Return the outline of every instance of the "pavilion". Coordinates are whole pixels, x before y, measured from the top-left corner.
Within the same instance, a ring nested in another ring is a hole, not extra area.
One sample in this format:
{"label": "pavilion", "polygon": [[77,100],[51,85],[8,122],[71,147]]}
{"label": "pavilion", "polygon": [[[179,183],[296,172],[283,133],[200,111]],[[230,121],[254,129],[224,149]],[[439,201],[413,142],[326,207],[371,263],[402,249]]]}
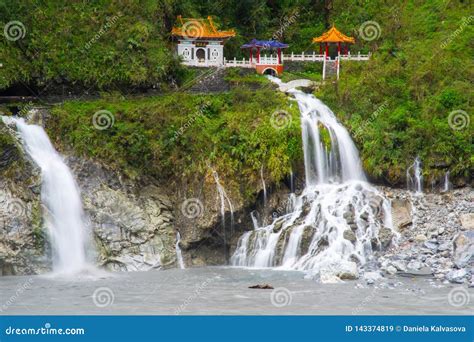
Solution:
{"label": "pavilion", "polygon": [[183,59],[183,64],[191,66],[224,66],[224,55],[223,48],[226,40],[236,35],[235,30],[218,31],[212,19],[209,15],[207,19],[185,18],[178,16],[178,21],[180,25],[172,28],[171,35],[178,38],[177,52]]}
{"label": "pavilion", "polygon": [[333,25],[330,29],[318,37],[313,38],[313,43],[319,43],[319,52],[321,56],[323,53],[323,46],[325,46],[324,55],[326,58],[329,57],[329,46],[332,44],[337,44],[337,48],[338,56],[340,56],[342,51],[342,47],[344,47],[344,55],[348,55],[349,51],[349,44],[354,44],[356,40],[352,37],[347,36],[342,33]]}
{"label": "pavilion", "polygon": [[[289,45],[280,42],[275,40],[260,40],[252,39],[250,42],[241,46],[242,49],[249,49],[250,64],[255,66],[257,73],[262,74],[268,74],[281,75],[283,71],[283,66],[282,49],[287,48]],[[261,50],[268,50],[272,52],[276,51],[276,57],[270,56],[261,56]],[[254,61],[254,51],[256,51],[255,62]]]}

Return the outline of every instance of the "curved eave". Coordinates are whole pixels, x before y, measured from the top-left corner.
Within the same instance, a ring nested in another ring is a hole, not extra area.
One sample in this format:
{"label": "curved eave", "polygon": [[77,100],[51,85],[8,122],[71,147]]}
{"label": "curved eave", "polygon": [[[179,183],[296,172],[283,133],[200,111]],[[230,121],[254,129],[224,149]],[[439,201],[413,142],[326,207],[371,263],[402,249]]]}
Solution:
{"label": "curved eave", "polygon": [[206,32],[207,33],[190,34],[182,31],[181,29],[177,28],[173,28],[171,33],[172,35],[173,36],[190,39],[227,39],[235,36],[237,34],[233,31],[221,31],[216,33],[212,33]]}

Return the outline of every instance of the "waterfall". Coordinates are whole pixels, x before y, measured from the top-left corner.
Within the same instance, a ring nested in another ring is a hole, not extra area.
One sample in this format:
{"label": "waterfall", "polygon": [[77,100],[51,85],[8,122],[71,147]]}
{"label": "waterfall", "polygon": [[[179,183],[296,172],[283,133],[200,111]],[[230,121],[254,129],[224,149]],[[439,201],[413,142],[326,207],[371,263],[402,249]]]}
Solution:
{"label": "waterfall", "polygon": [[185,269],[185,266],[183,258],[181,249],[179,245],[181,240],[181,237],[179,232],[177,232],[176,243],[175,247],[178,264],[180,268],[181,269]]}
{"label": "waterfall", "polygon": [[258,221],[255,215],[255,210],[253,210],[250,214],[252,221],[253,227],[254,229],[258,229],[259,227]]}
{"label": "waterfall", "polygon": [[217,191],[217,195],[220,202],[220,208],[222,223],[223,234],[224,244],[227,244],[227,237],[225,221],[225,217],[226,203],[227,203],[230,211],[231,219],[231,223],[230,230],[232,235],[234,227],[234,209],[232,204],[224,188],[220,183],[218,173],[214,170],[212,170],[212,174],[214,178],[216,185]]}
{"label": "waterfall", "polygon": [[290,192],[293,193],[295,192],[294,179],[293,169],[292,171],[291,169],[290,174]]}
{"label": "waterfall", "polygon": [[416,192],[417,194],[421,194],[423,191],[423,180],[421,162],[420,158],[417,156],[413,164],[409,166],[406,172],[407,184],[407,186],[408,190],[412,190]]}
{"label": "waterfall", "polygon": [[86,268],[87,264],[86,259],[87,227],[85,221],[79,189],[71,171],[51,143],[44,129],[40,126],[26,124],[23,118],[2,117],[6,124],[15,124],[27,153],[40,168],[42,178],[41,195],[44,211],[44,216],[53,251],[53,270],[58,273],[75,273]]}
{"label": "waterfall", "polygon": [[260,170],[260,174],[263,190],[264,199],[263,200],[263,206],[264,212],[266,207],[267,201],[267,193],[266,186],[263,174],[263,165]]}
{"label": "waterfall", "polygon": [[[298,103],[301,115],[301,120],[306,186],[302,193],[297,197],[293,192],[289,196],[285,213],[274,219],[271,224],[243,234],[231,259],[231,264],[235,266],[258,267],[277,267],[285,269],[306,271],[311,277],[318,274],[321,270],[352,261],[362,265],[370,259],[374,250],[388,245],[393,234],[390,203],[378,190],[367,183],[358,152],[347,130],[340,124],[332,111],[314,96],[291,88],[288,92],[294,96]],[[388,242],[380,233],[383,229],[390,238]]]}
{"label": "waterfall", "polygon": [[446,192],[448,192],[452,187],[450,182],[449,179],[450,172],[448,170],[445,174],[444,181],[443,190],[441,191]]}

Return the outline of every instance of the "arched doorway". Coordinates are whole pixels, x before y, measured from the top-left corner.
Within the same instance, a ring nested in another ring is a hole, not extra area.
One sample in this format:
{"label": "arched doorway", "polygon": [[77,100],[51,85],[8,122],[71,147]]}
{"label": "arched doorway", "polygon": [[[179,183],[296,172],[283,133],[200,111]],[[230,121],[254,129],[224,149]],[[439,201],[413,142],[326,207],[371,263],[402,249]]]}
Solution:
{"label": "arched doorway", "polygon": [[278,74],[276,70],[272,68],[266,68],[263,72],[264,76],[265,75],[277,76]]}
{"label": "arched doorway", "polygon": [[196,56],[199,62],[204,62],[205,60],[205,50],[202,48],[200,48],[196,50]]}

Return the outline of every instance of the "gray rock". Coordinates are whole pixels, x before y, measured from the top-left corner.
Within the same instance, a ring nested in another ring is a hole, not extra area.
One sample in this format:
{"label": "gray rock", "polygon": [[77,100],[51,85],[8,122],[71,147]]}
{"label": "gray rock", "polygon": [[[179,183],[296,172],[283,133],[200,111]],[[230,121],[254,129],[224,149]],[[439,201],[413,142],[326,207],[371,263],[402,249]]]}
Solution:
{"label": "gray rock", "polygon": [[343,232],[343,237],[348,240],[352,242],[355,242],[357,239],[355,234],[352,230],[348,229]]}
{"label": "gray rock", "polygon": [[465,279],[466,278],[468,274],[466,270],[465,269],[461,269],[459,270],[453,270],[449,272],[446,276],[446,279],[451,282],[453,283],[457,283],[461,284],[464,283]]}

